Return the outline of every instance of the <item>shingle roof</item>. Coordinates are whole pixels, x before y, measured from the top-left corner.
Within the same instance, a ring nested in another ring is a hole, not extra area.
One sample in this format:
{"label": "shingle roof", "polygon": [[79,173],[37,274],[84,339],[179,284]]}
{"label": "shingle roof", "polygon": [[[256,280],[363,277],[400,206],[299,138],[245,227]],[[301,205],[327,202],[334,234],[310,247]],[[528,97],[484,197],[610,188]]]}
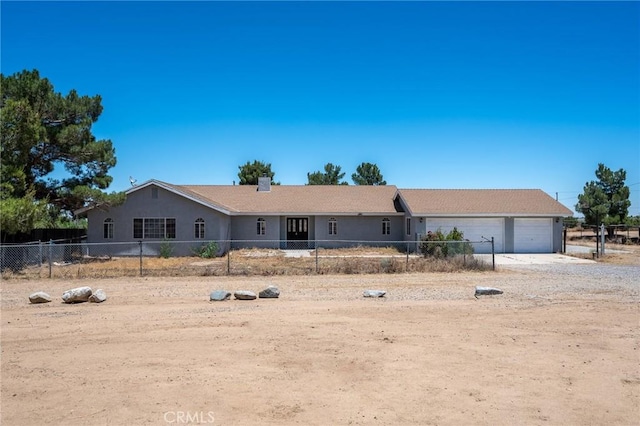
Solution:
{"label": "shingle roof", "polygon": [[272,185],[270,192],[257,192],[257,186],[251,185],[170,185],[171,187],[211,204],[217,205],[230,212],[240,214],[244,213],[249,214],[329,214],[333,215],[348,214],[395,214],[394,199],[397,189],[394,185],[380,186],[297,185]]}
{"label": "shingle roof", "polygon": [[270,191],[266,192],[257,191],[257,185],[175,185],[155,180],[151,180],[126,192],[131,192],[151,184],[156,184],[203,204],[219,210],[227,214],[240,215],[244,214],[281,215],[309,214],[344,215],[383,215],[403,214],[393,201],[398,194],[403,201],[412,216],[511,216],[517,217],[534,216],[570,216],[573,212],[539,189],[400,189],[392,185],[382,186],[292,185],[272,185]]}
{"label": "shingle roof", "polygon": [[400,189],[399,191],[413,215],[483,215],[538,216],[568,216],[572,214],[570,210],[541,190],[535,189]]}

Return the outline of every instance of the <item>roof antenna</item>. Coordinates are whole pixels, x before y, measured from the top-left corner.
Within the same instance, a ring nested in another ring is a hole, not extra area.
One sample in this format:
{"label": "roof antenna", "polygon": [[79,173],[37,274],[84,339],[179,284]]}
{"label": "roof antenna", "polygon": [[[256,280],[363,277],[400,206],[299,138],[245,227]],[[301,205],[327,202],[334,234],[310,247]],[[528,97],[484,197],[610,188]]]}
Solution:
{"label": "roof antenna", "polygon": [[135,186],[135,185],[137,181],[136,179],[135,179],[131,176],[129,176],[129,179],[131,186]]}

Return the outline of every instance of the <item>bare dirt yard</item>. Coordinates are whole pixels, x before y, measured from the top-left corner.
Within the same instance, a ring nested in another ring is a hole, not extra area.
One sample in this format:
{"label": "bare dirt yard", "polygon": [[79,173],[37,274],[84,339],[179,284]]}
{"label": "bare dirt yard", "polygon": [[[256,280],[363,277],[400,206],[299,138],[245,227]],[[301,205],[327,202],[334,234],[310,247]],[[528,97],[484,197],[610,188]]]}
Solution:
{"label": "bare dirt yard", "polygon": [[[632,425],[640,422],[640,303],[638,286],[630,279],[638,276],[638,266],[597,263],[571,266],[555,271],[522,268],[460,273],[408,273],[365,275],[312,275],[257,277],[202,277],[3,280],[1,288],[1,412],[3,425],[154,425],[177,424],[253,425],[275,424],[324,425],[587,425]],[[209,293],[214,289],[259,291],[271,284],[281,289],[280,299],[209,301]],[[60,297],[65,290],[83,285],[104,289],[109,299],[101,304],[63,304]],[[27,295],[40,289],[55,297],[52,303],[31,305]],[[474,286],[500,287],[505,294],[474,298]],[[367,289],[384,289],[387,297],[367,300],[361,294]]]}

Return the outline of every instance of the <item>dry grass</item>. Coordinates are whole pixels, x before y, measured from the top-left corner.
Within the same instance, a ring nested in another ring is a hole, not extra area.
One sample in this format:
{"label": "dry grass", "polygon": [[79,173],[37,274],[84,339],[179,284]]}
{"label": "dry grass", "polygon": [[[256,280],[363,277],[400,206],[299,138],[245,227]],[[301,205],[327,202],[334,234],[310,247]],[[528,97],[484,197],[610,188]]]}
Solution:
{"label": "dry grass", "polygon": [[[609,241],[605,242],[605,256],[598,258],[599,262],[612,264],[625,265],[640,265],[640,244],[638,244],[638,229],[626,231],[618,231],[615,241],[625,241],[624,244]],[[567,240],[571,245],[575,245],[592,248],[595,253],[596,241],[595,233],[588,230],[583,231],[579,230],[572,230],[567,233]],[[592,259],[593,257],[592,253],[567,253],[568,255],[579,258]]]}
{"label": "dry grass", "polygon": [[[413,255],[409,256],[389,247],[381,248],[358,247],[343,249],[321,249],[316,258],[314,250],[309,257],[286,257],[283,251],[271,249],[243,249],[231,251],[228,256],[214,259],[204,259],[197,257],[142,257],[142,275],[162,277],[181,276],[216,276],[231,275],[254,276],[297,275],[328,274],[384,274],[414,272],[455,272],[459,271],[488,270],[491,266],[471,256],[442,259],[425,258]],[[132,277],[140,276],[141,265],[139,257],[115,257],[111,258],[85,258],[78,262],[64,265],[52,265],[51,277],[56,278],[71,279]],[[48,264],[40,267],[28,267],[19,272],[3,271],[2,279],[31,279],[48,278],[50,273]]]}

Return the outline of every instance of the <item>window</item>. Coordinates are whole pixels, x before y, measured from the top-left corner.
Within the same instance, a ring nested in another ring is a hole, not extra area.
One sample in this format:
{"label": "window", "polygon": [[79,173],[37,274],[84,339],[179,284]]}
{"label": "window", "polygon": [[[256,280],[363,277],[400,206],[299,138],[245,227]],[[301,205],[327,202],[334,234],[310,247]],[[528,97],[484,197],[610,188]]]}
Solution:
{"label": "window", "polygon": [[385,235],[390,235],[390,221],[388,218],[384,218],[382,221],[382,234]]}
{"label": "window", "polygon": [[258,218],[257,221],[257,235],[265,235],[266,233],[266,223],[265,219],[262,218]]}
{"label": "window", "polygon": [[111,218],[107,218],[104,222],[103,229],[103,238],[108,239],[113,239],[114,237],[114,224],[112,219]]}
{"label": "window", "polygon": [[337,220],[333,217],[329,219],[329,235],[337,235]]}
{"label": "window", "polygon": [[205,237],[205,223],[203,219],[202,218],[198,218],[195,222],[194,231],[195,235],[194,235],[196,239],[204,239]]}
{"label": "window", "polygon": [[172,218],[134,218],[133,227],[133,237],[137,239],[165,239],[176,238],[176,219]]}
{"label": "window", "polygon": [[406,235],[411,235],[411,218],[406,218]]}

